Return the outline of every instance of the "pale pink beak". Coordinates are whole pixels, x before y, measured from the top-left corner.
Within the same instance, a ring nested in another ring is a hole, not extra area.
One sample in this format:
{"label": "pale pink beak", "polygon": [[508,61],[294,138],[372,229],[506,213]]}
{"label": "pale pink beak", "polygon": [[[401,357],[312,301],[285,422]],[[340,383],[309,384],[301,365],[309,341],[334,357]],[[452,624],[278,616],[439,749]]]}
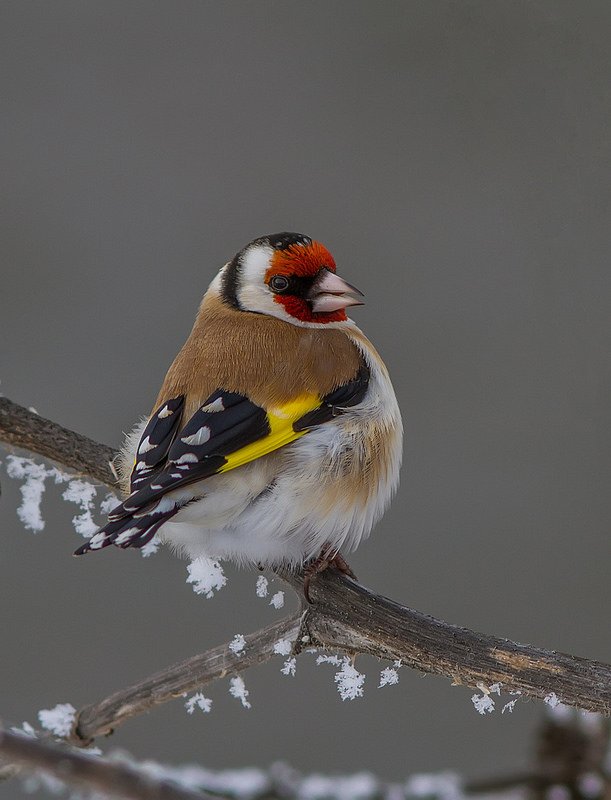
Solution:
{"label": "pale pink beak", "polygon": [[328,313],[344,309],[350,306],[363,305],[363,293],[337,275],[329,270],[322,269],[309,294],[309,298],[314,313]]}

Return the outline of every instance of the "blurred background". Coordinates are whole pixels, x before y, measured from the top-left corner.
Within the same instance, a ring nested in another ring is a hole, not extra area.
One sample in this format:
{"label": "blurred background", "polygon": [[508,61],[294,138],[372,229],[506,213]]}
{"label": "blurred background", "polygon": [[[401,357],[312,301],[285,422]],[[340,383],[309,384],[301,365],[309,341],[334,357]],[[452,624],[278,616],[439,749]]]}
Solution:
{"label": "blurred background", "polygon": [[[302,231],[328,245],[342,274],[366,293],[367,305],[352,315],[379,348],[391,370],[406,425],[403,484],[390,512],[350,562],[362,581],[381,593],[456,624],[600,660],[610,660],[608,579],[611,459],[609,325],[611,274],[610,6],[602,2],[401,1],[103,2],[4,1],[0,12],[1,190],[0,392],[41,414],[112,446],[151,405],[167,367],[189,332],[200,297],[218,268],[257,235],[284,230]],[[185,582],[187,565],[163,551],[150,558],[114,549],[79,561],[70,555],[81,541],[70,524],[77,507],[61,501],[61,489],[49,484],[43,503],[46,530],[32,535],[18,521],[19,484],[2,473],[0,575],[0,718],[36,723],[36,711],[65,701],[79,707],[172,663],[269,622],[281,613],[254,595],[255,573],[229,571],[229,585],[211,601],[195,595]],[[500,774],[526,766],[541,703],[520,701],[512,714],[477,715],[468,689],[402,669],[398,685],[377,689],[381,664],[359,657],[356,666],[367,674],[364,699],[342,703],[333,681],[333,669],[301,656],[294,679],[280,675],[281,659],[244,675],[253,709],[243,710],[222,680],[204,692],[215,701],[210,715],[187,715],[180,700],[118,729],[111,742],[141,757],[219,768],[269,764],[283,758],[303,771],[348,772],[366,769],[395,780],[417,771],[453,769],[468,777]],[[18,787],[6,784],[0,796],[15,797]]]}

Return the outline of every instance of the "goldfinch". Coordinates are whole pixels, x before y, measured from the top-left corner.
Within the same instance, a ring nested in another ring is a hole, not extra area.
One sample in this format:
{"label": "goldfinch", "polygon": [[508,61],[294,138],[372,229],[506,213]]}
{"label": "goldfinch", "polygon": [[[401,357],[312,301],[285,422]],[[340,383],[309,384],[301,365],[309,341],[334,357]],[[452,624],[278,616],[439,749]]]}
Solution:
{"label": "goldfinch", "polygon": [[76,556],[112,545],[123,548],[144,546],[157,532],[160,539],[189,558],[229,559],[242,564],[306,566],[306,578],[331,565],[351,574],[339,550],[353,551],[381,517],[397,487],[402,447],[402,421],[388,371],[372,344],[346,314],[346,308],[362,304],[362,293],[338,276],[334,259],[323,245],[302,234],[285,232],[254,239],[220,270],[204,296],[190,336],[169,369],[151,414],[127,436],[118,465],[126,497],[109,515],[107,524],[76,552]]}

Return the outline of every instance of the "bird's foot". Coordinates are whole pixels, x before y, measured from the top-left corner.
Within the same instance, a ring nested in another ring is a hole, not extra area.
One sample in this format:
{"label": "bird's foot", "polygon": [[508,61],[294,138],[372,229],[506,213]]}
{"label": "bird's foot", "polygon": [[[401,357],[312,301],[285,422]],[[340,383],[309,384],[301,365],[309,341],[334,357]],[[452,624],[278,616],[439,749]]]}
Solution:
{"label": "bird's foot", "polygon": [[304,573],[304,583],[303,587],[305,599],[308,603],[312,603],[309,592],[311,580],[317,575],[330,568],[334,569],[343,574],[355,580],[358,580],[349,565],[339,551],[335,551],[328,547],[324,547],[317,558],[313,559],[305,566]]}

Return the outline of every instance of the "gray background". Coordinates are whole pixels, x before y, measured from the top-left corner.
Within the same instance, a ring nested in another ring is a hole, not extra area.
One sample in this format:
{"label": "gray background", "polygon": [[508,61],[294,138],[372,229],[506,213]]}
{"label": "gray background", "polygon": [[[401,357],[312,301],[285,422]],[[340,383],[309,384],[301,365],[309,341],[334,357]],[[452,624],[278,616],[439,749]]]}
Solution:
{"label": "gray background", "polygon": [[[610,474],[608,315],[610,295],[610,6],[595,2],[35,2],[18,0],[0,6],[2,291],[0,316],[1,392],[40,413],[112,445],[151,404],[165,370],[187,334],[201,294],[219,266],[253,236],[285,229],[302,231],[328,244],[344,276],[365,291],[368,305],[353,315],[379,347],[391,369],[407,428],[401,493],[373,536],[352,559],[360,579],[381,592],[455,623],[598,659],[609,660],[608,540]],[[2,497],[0,715],[9,721],[35,720],[36,711],[64,701],[79,706],[173,662],[278,616],[254,595],[254,573],[231,574],[230,586],[211,602],[196,596],[184,582],[186,565],[165,552],[149,559],[115,550],[77,561],[70,553],[80,541],[69,523],[74,510],[50,486],[43,506],[48,528],[37,537],[23,530],[15,515],[19,486],[4,476]],[[368,768],[390,779],[421,770],[456,769],[469,776],[494,774],[524,766],[541,705],[521,701],[512,715],[477,716],[468,689],[403,670],[399,686],[375,690],[379,666],[362,658],[356,663],[368,673],[365,699],[341,704],[329,667],[315,667],[306,655],[294,680],[279,675],[280,660],[245,675],[254,708],[243,711],[222,681],[206,692],[216,701],[211,716],[187,716],[179,701],[119,729],[113,741],[137,754],[179,763],[194,760],[214,768],[288,760],[301,770],[348,771]]]}

